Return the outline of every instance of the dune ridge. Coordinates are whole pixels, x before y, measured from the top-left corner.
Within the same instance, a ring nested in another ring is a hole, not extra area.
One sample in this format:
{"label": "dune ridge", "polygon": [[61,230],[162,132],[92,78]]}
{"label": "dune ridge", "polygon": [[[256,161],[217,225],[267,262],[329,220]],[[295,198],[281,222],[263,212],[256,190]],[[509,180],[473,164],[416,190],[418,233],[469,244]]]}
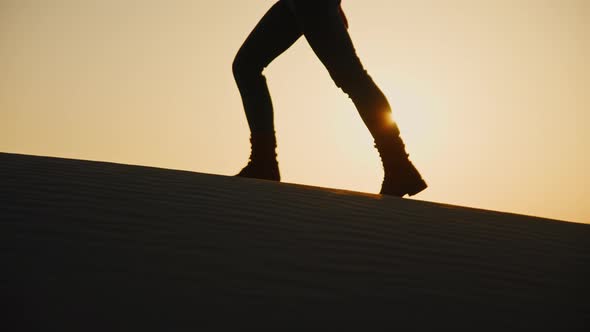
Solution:
{"label": "dune ridge", "polygon": [[0,153],[0,241],[1,245],[3,306],[14,324],[28,331],[43,328],[66,330],[142,329],[147,330],[193,330],[199,327],[327,327],[331,329],[354,326],[369,327],[379,324],[403,330],[419,330],[446,327],[496,331],[500,328],[581,331],[588,327],[590,316],[589,306],[590,226],[540,218],[331,189],[122,164]]}

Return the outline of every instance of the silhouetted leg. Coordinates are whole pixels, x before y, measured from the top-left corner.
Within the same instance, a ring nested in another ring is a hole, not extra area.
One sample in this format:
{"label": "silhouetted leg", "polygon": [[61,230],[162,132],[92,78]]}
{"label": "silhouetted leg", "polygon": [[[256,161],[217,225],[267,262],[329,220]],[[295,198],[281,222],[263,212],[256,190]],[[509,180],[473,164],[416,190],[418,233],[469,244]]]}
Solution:
{"label": "silhouetted leg", "polygon": [[335,84],[345,92],[352,100],[365,124],[373,136],[377,138],[385,132],[397,131],[397,127],[391,120],[391,107],[385,96],[366,71],[357,55],[338,8],[339,1],[332,1],[332,5],[300,7],[297,17],[301,20],[304,31],[304,35],[314,52],[327,69]]}
{"label": "silhouetted leg", "polygon": [[233,62],[233,73],[241,95],[245,112],[251,132],[274,132],[273,113],[273,107],[266,80],[262,72],[268,64],[292,45],[302,34],[293,14],[284,2],[279,1],[267,12],[250,34],[239,50]]}
{"label": "silhouetted leg", "polygon": [[418,171],[409,160],[398,128],[391,118],[391,108],[387,99],[363,67],[357,55],[340,12],[338,0],[327,0],[315,2],[296,0],[297,17],[303,28],[305,37],[317,56],[328,70],[336,85],[342,89],[353,101],[361,117],[374,139],[383,163],[385,176],[380,193],[401,197],[407,194],[412,195],[424,190],[427,186]]}
{"label": "silhouetted leg", "polygon": [[240,92],[251,133],[251,153],[249,163],[236,176],[280,181],[280,174],[276,157],[276,141],[274,129],[273,110],[271,98],[263,71],[268,64],[292,45],[302,34],[293,14],[285,2],[278,1],[264,16],[250,34],[238,52],[233,63],[233,73]]}

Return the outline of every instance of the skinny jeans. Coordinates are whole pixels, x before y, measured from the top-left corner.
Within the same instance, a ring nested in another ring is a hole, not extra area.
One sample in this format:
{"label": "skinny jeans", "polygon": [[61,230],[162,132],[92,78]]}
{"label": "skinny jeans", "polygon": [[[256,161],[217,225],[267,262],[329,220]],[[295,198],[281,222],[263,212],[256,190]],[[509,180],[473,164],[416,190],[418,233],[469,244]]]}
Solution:
{"label": "skinny jeans", "polygon": [[238,51],[233,63],[233,74],[240,92],[249,127],[252,133],[267,132],[274,132],[273,105],[263,71],[270,63],[303,36],[327,70],[336,85],[346,93],[354,104],[366,126],[375,139],[384,138],[383,135],[399,134],[397,127],[391,120],[391,108],[385,96],[366,71],[357,55],[340,10],[340,0],[281,0],[274,4],[258,23]]}

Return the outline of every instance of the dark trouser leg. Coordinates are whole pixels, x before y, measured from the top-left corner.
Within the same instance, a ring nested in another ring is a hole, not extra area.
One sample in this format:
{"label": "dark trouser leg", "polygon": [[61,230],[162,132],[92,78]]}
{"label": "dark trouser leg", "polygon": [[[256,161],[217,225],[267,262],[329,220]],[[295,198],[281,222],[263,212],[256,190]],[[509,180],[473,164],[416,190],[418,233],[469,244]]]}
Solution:
{"label": "dark trouser leg", "polygon": [[357,55],[349,35],[338,9],[338,1],[332,1],[321,6],[303,5],[298,12],[298,16],[302,22],[305,37],[315,53],[326,68],[337,86],[343,90],[352,100],[365,124],[373,136],[377,138],[385,133],[390,133],[395,126],[391,120],[391,108],[385,96],[366,71]]}
{"label": "dark trouser leg", "polygon": [[292,45],[302,34],[293,14],[284,2],[278,1],[264,16],[250,34],[238,52],[233,63],[233,73],[241,95],[251,134],[251,149],[250,162],[236,176],[280,181],[280,174],[276,157],[276,140],[274,130],[272,102],[265,78],[262,73],[264,69],[268,64]]}
{"label": "dark trouser leg", "polygon": [[245,112],[251,132],[274,132],[272,103],[266,80],[262,73],[265,67],[294,43],[302,34],[293,14],[284,2],[279,1],[266,13],[247,38],[239,50],[233,63],[233,74],[241,95]]}
{"label": "dark trouser leg", "polygon": [[351,98],[364,122],[374,139],[383,163],[385,175],[381,193],[397,196],[414,195],[427,187],[416,169],[409,160],[397,126],[391,119],[391,108],[386,98],[363,67],[357,55],[338,8],[339,0],[327,0],[315,3],[304,0],[297,0],[297,17],[302,25],[305,37],[312,48],[329,72],[335,83]]}

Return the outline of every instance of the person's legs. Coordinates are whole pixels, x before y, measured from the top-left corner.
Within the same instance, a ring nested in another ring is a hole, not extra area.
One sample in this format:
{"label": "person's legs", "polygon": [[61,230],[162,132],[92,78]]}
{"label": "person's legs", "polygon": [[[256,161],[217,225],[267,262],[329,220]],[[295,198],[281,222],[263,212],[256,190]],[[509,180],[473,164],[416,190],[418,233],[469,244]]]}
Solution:
{"label": "person's legs", "polygon": [[385,96],[365,70],[357,55],[338,7],[340,0],[328,0],[313,2],[302,0],[297,0],[297,17],[303,29],[305,37],[315,53],[327,69],[335,83],[339,87],[351,98],[364,122],[374,139],[384,165],[385,175],[381,193],[397,196],[412,195],[426,188],[426,184],[409,160],[397,126],[391,117],[391,107]]}
{"label": "person's legs", "polygon": [[244,108],[251,134],[251,150],[250,162],[236,176],[280,181],[280,175],[276,158],[276,140],[274,130],[272,103],[266,80],[262,73],[264,69],[268,64],[292,45],[302,34],[293,14],[284,1],[279,1],[267,12],[250,34],[238,52],[233,63],[233,73],[241,95]]}

